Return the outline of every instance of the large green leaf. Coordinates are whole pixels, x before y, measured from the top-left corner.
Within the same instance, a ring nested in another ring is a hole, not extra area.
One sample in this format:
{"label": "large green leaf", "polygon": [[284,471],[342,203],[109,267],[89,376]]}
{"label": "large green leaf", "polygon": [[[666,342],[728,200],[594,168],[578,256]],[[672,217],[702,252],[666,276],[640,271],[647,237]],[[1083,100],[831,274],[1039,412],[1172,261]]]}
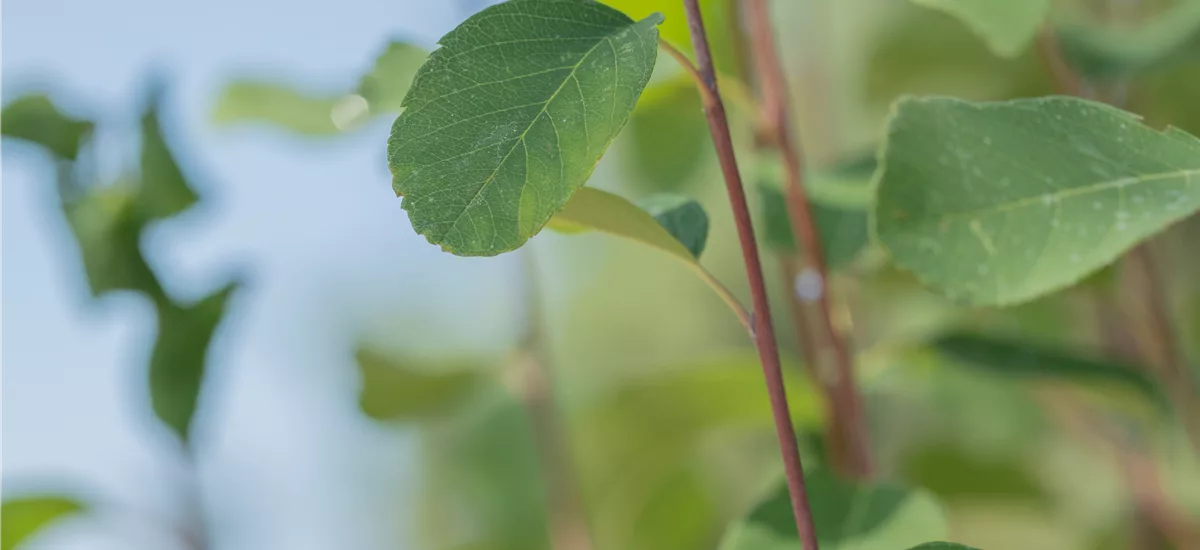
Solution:
{"label": "large green leaf", "polygon": [[1133,26],[1107,26],[1101,23],[1080,18],[1065,18],[1055,26],[1059,41],[1065,55],[1074,69],[1091,78],[1118,78],[1139,71],[1200,55],[1200,2],[1193,0],[1183,0],[1144,22]]}
{"label": "large green leaf", "polygon": [[32,142],[42,146],[60,158],[74,160],[82,143],[91,132],[94,126],[91,122],[72,118],[62,113],[46,95],[35,94],[21,97],[7,104],[0,113],[0,130],[4,136]]}
{"label": "large green leaf", "polygon": [[119,182],[109,186],[92,188],[84,195],[63,205],[64,213],[78,244],[85,273],[93,295],[97,297],[110,291],[129,290],[143,292],[155,300],[163,296],[162,289],[140,251],[140,236],[145,222],[137,208],[138,192],[135,186],[127,182]]}
{"label": "large green leaf", "polygon": [[29,540],[41,530],[53,522],[78,513],[84,510],[84,504],[67,497],[46,495],[21,497],[5,500],[0,507],[0,550],[14,550]]}
{"label": "large green leaf", "polygon": [[452,411],[477,390],[485,377],[478,361],[442,362],[431,366],[428,361],[402,359],[368,348],[360,348],[355,354],[363,385],[360,395],[360,407],[367,416],[379,420],[409,421],[440,417]]}
{"label": "large green leaf", "polygon": [[917,4],[944,11],[960,19],[979,35],[998,56],[1011,57],[1021,53],[1033,40],[1049,10],[1051,0],[912,0]]}
{"label": "large green leaf", "polygon": [[137,196],[138,207],[141,215],[148,219],[155,219],[171,217],[187,209],[197,201],[198,197],[190,187],[165,140],[159,118],[160,104],[160,96],[156,90],[151,99],[151,103],[142,117],[142,145],[140,159],[140,185]]}
{"label": "large green leaf", "polygon": [[974,304],[1003,305],[1023,302],[1065,287],[1113,261],[1130,248],[1200,208],[1200,140],[1174,128],[1161,132],[1143,126],[1135,116],[1111,107],[1074,98],[1056,97],[983,104],[945,98],[910,99],[899,102],[890,123],[878,184],[873,221],[878,240],[890,251],[895,262],[950,297]]}
{"label": "large green leaf", "polygon": [[626,121],[651,74],[656,60],[659,16],[636,22],[609,7],[584,0],[513,0],[482,10],[440,40],[441,45],[417,74],[388,142],[388,155],[394,187],[417,232],[449,252],[466,256],[490,256],[515,249],[539,231],[585,182]]}
{"label": "large green leaf", "polygon": [[[937,502],[927,494],[892,485],[868,485],[842,481],[826,470],[807,471],[805,477],[815,526],[821,548],[825,550],[893,550],[946,536],[946,521]],[[794,521],[786,484],[782,483],[745,518],[731,528],[721,546],[722,550],[783,550],[801,547]]]}
{"label": "large green leaf", "polygon": [[161,303],[158,307],[158,335],[150,358],[149,375],[149,387],[152,407],[157,417],[186,443],[189,439],[192,420],[197,408],[203,386],[210,342],[225,313],[228,299],[239,285],[232,283],[191,306],[180,306],[173,303]]}

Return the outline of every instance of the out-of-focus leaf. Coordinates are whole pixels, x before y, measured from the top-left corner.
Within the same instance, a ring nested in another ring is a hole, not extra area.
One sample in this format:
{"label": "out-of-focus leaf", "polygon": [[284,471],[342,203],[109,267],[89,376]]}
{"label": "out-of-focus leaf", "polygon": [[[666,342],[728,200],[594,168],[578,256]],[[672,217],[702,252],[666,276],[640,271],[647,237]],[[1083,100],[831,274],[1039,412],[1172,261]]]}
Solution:
{"label": "out-of-focus leaf", "polygon": [[441,44],[418,73],[404,101],[405,110],[395,122],[388,143],[388,158],[395,190],[416,231],[445,251],[464,256],[492,256],[516,249],[541,230],[586,181],[627,120],[650,77],[656,62],[659,15],[636,21],[600,3],[516,0],[492,6],[473,16],[440,40]]}
{"label": "out-of-focus leaf", "polygon": [[70,160],[75,159],[82,143],[90,134],[94,126],[91,122],[72,118],[62,113],[46,95],[37,94],[23,96],[7,104],[0,113],[0,130],[4,136],[28,141],[42,146],[58,157]]}
{"label": "out-of-focus leaf", "polygon": [[[243,80],[232,82],[224,89],[213,114],[213,122],[218,125],[229,125],[250,122],[271,124],[296,133],[311,135],[331,135],[340,133],[345,129],[336,125],[333,115],[334,110],[344,98],[333,96],[310,95],[296,90],[286,85],[272,82]],[[363,99],[363,109],[367,108]]]}
{"label": "out-of-focus leaf", "polygon": [[[713,447],[727,448],[727,444],[712,445],[736,434],[772,435],[773,423],[757,356],[749,352],[704,360],[633,378],[582,403],[574,433],[582,466],[596,531],[615,548],[631,550],[683,550],[713,546],[712,517],[727,519],[729,499],[748,496],[731,494],[702,466],[712,459]],[[799,430],[821,427],[823,414],[820,397],[802,376],[788,376],[787,387],[793,419]],[[785,360],[786,373],[800,372],[799,366]]]}
{"label": "out-of-focus leaf", "polygon": [[392,41],[376,60],[371,71],[362,77],[357,94],[365,99],[372,114],[395,113],[400,111],[403,100],[409,89],[415,75],[428,56],[428,52],[421,48],[404,42]]}
{"label": "out-of-focus leaf", "polygon": [[484,370],[477,361],[468,361],[430,365],[428,361],[409,361],[391,356],[369,348],[360,348],[355,355],[363,383],[359,404],[365,415],[377,420],[410,421],[441,417],[453,410],[478,389],[485,377]]}
{"label": "out-of-focus leaf", "polygon": [[910,550],[979,550],[979,549],[961,544],[945,542],[929,542],[911,548]]}
{"label": "out-of-focus leaf", "polygon": [[873,40],[868,60],[865,88],[866,97],[875,105],[890,105],[898,98],[910,95],[945,95],[975,100],[993,100],[1046,95],[1052,93],[1052,85],[1033,51],[1010,59],[996,56],[964,26],[950,16],[937,11],[922,9],[911,9],[900,12]]}
{"label": "out-of-focus leaf", "polygon": [[1196,101],[1195,97],[1200,97],[1200,55],[1195,61],[1172,67],[1168,70],[1147,74],[1138,80],[1133,96],[1140,113],[1144,115],[1148,124],[1155,127],[1175,126],[1194,135],[1200,135],[1200,101]]}
{"label": "out-of-focus leaf", "polygon": [[85,195],[63,205],[65,215],[79,246],[84,269],[93,295],[97,297],[110,291],[129,290],[143,292],[155,300],[162,296],[162,289],[140,252],[140,235],[145,222],[137,208],[138,192],[134,186],[122,181],[110,186],[94,188]]}
{"label": "out-of-focus leaf", "polygon": [[[871,179],[876,164],[873,158],[846,162],[827,171],[815,173],[808,177],[806,188],[827,264],[833,268],[844,266],[854,259],[869,242],[868,209],[870,203]],[[769,246],[784,253],[793,253],[797,250],[781,183],[782,177],[777,167],[778,163],[770,163],[759,188],[765,222],[764,239]]]}
{"label": "out-of-focus leaf", "polygon": [[1113,261],[1131,247],[1200,208],[1200,140],[1174,128],[1161,133],[1142,125],[1135,116],[1108,106],[1073,98],[1057,97],[979,105],[949,98],[912,99],[899,102],[889,127],[873,217],[875,232],[896,263],[953,299],[981,305],[1011,305],[1062,289]]}
{"label": "out-of-focus leaf", "polygon": [[665,82],[649,85],[632,114],[629,125],[632,149],[627,153],[640,180],[644,180],[648,188],[657,191],[674,191],[683,188],[696,174],[711,147],[711,143],[699,96],[691,79],[680,75]]}
{"label": "out-of-focus leaf", "polygon": [[1193,0],[1183,0],[1146,21],[1134,26],[1124,27],[1106,26],[1102,23],[1066,17],[1056,25],[1056,32],[1064,54],[1075,70],[1090,78],[1116,78],[1136,72],[1168,64],[1200,54],[1200,2]]}
{"label": "out-of-focus leaf", "polygon": [[1085,357],[1027,342],[1017,342],[967,334],[951,334],[941,338],[933,344],[934,348],[946,357],[959,363],[984,369],[1004,376],[1048,380],[1056,379],[1076,383],[1105,385],[1130,390],[1150,402],[1160,405],[1166,405],[1160,388],[1137,367],[1104,360]]}
{"label": "out-of-focus leaf", "polygon": [[[659,30],[662,39],[685,53],[691,54],[693,49],[685,11],[682,1],[668,0],[599,0],[603,3],[616,8],[635,20],[639,20],[657,13],[663,14],[664,20]],[[722,73],[737,74],[738,62],[735,53],[734,42],[730,32],[734,15],[730,10],[736,7],[734,3],[723,0],[700,0],[700,6],[704,17],[716,68]]]}
{"label": "out-of-focus leaf", "polygon": [[707,240],[709,228],[709,220],[706,212],[696,200],[676,195],[660,194],[639,201],[638,205],[648,213],[696,258],[700,257],[704,250]]}
{"label": "out-of-focus leaf", "polygon": [[524,408],[509,395],[492,388],[491,392],[481,398],[470,400],[469,406],[449,419],[427,425],[421,432],[424,459],[422,480],[421,535],[429,544],[422,547],[491,550],[548,550],[545,489],[539,474],[536,449]]}
{"label": "out-of-focus leaf", "polygon": [[180,306],[170,302],[158,304],[158,335],[150,358],[149,385],[152,406],[157,417],[186,443],[189,439],[191,425],[202,391],[210,342],[225,313],[228,299],[240,284],[234,281],[215,293],[190,306]]}
{"label": "out-of-focus leaf", "polygon": [[[881,484],[872,486],[840,480],[827,470],[807,471],[805,477],[817,535],[822,549],[841,550],[892,550],[943,537],[946,533],[946,521],[937,502],[927,494],[897,486]],[[722,550],[775,550],[794,549],[800,546],[786,484],[781,482],[776,490],[764,500],[744,519],[731,528],[721,546]]]}
{"label": "out-of-focus leaf", "polygon": [[140,157],[140,184],[137,195],[138,212],[147,219],[159,219],[173,216],[194,205],[198,198],[189,185],[166,142],[160,122],[160,112],[161,102],[157,90],[142,118],[142,145]]}
{"label": "out-of-focus leaf", "polygon": [[83,503],[68,497],[47,495],[45,496],[31,496],[7,499],[0,506],[0,550],[14,550],[32,538],[47,525],[59,520],[82,512],[85,508]]}
{"label": "out-of-focus leaf", "polygon": [[902,458],[900,467],[905,479],[933,493],[940,501],[1015,502],[1030,504],[1044,504],[1050,497],[1032,473],[1019,461],[1008,457],[991,454],[967,452],[946,444],[939,444],[920,448]]}
{"label": "out-of-focus leaf", "polygon": [[912,0],[917,4],[927,7],[944,11],[960,19],[983,39],[992,51],[1001,56],[1012,57],[1020,53],[1030,45],[1047,14],[1050,6],[1050,0]]}

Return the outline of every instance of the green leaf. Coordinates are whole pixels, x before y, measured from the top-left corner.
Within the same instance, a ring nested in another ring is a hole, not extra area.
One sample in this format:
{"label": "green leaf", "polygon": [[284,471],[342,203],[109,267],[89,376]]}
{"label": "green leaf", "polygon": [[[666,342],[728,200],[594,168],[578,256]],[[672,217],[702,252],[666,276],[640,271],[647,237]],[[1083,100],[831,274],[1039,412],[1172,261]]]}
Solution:
{"label": "green leaf", "polygon": [[396,191],[417,232],[445,250],[462,256],[490,256],[515,249],[539,231],[589,178],[597,162],[624,125],[652,71],[656,60],[659,16],[636,22],[604,5],[578,0],[513,0],[482,10],[440,40],[441,46],[417,74],[389,140],[388,157]]}
{"label": "green leaf", "polygon": [[78,244],[84,269],[93,296],[98,297],[110,291],[129,290],[142,292],[153,298],[162,297],[162,289],[140,251],[140,235],[145,222],[137,208],[138,190],[127,182],[119,182],[109,186],[94,188],[81,197],[63,204],[64,213]]}
{"label": "green leaf", "polygon": [[[927,494],[897,486],[882,484],[872,486],[844,481],[825,470],[807,471],[805,476],[814,522],[820,545],[823,550],[892,550],[944,536],[947,528],[945,519],[937,502]],[[781,482],[768,498],[759,503],[749,515],[730,529],[721,545],[721,550],[782,550],[800,547],[786,484]]]}
{"label": "green leaf", "polygon": [[[872,156],[843,163],[829,170],[809,175],[806,182],[807,191],[827,264],[832,268],[838,268],[851,262],[869,242],[868,209],[871,199],[871,178],[877,164]],[[797,249],[781,183],[783,176],[778,162],[767,162],[767,169],[759,186],[765,222],[764,239],[768,246],[785,253],[794,253]]]}
{"label": "green leaf", "polygon": [[[690,54],[694,51],[683,2],[675,0],[600,0],[601,2],[619,10],[635,20],[639,20],[657,14],[662,14],[663,22],[660,27],[660,34],[663,40],[686,53]],[[719,72],[736,74],[736,68],[739,64],[733,37],[730,32],[734,24],[731,19],[735,17],[733,10],[736,6],[726,0],[699,0],[705,23],[715,64]]]}
{"label": "green leaf", "polygon": [[1096,358],[1090,358],[1041,345],[993,338],[962,333],[943,336],[933,344],[934,348],[948,358],[963,364],[978,367],[1004,376],[1040,380],[1061,380],[1078,384],[1089,384],[1125,389],[1156,405],[1166,406],[1166,401],[1159,387],[1139,367]]}
{"label": "green leaf", "polygon": [[1007,305],[1023,302],[1068,286],[1115,260],[1125,251],[1200,208],[1200,140],[1174,128],[1159,132],[1142,125],[1134,115],[1104,105],[1073,98],[1056,97],[985,104],[976,104],[948,98],[910,99],[899,102],[891,120],[879,177],[873,223],[880,243],[889,249],[895,262],[949,297],[974,304]]}
{"label": "green leaf", "polygon": [[210,342],[225,313],[228,299],[240,284],[235,281],[193,305],[183,306],[168,302],[158,304],[158,336],[151,354],[149,370],[149,387],[152,406],[157,417],[186,443],[189,439],[192,420],[197,408],[203,385]]}
{"label": "green leaf", "polygon": [[397,113],[401,111],[403,100],[408,91],[417,72],[429,55],[424,49],[404,42],[392,41],[377,58],[371,71],[362,77],[357,93],[365,99],[372,114]]}
{"label": "green leaf", "polygon": [[1088,77],[1098,79],[1113,79],[1200,55],[1200,2],[1187,0],[1179,2],[1146,21],[1131,27],[1106,26],[1102,23],[1075,18],[1062,20],[1056,26],[1059,44],[1073,69]]}
{"label": "green leaf", "polygon": [[137,195],[138,207],[141,215],[148,219],[158,219],[171,217],[182,212],[197,202],[198,197],[190,187],[165,140],[159,118],[159,112],[161,104],[160,95],[156,90],[142,118],[142,145],[140,157],[140,185]]}
{"label": "green leaf", "polygon": [[1026,507],[1033,506],[1043,509],[1052,505],[1051,497],[1028,466],[1020,460],[1010,456],[998,456],[994,453],[971,452],[957,445],[933,444],[907,454],[899,462],[899,468],[905,479],[931,492],[941,501],[1007,503],[1019,504]]}
{"label": "green leaf", "polygon": [[69,497],[44,495],[22,497],[5,500],[0,507],[0,550],[14,550],[29,540],[51,523],[82,512],[85,508],[83,504]]}
{"label": "green leaf", "polygon": [[638,205],[652,216],[673,237],[689,250],[692,256],[698,259],[704,250],[709,232],[709,220],[706,212],[696,200],[676,195],[658,194],[639,201]]}
{"label": "green leaf", "polygon": [[0,113],[1,127],[3,136],[28,141],[42,146],[58,157],[69,160],[75,159],[83,141],[90,135],[94,127],[92,122],[72,118],[62,113],[46,95],[37,94],[23,96],[7,104]]}
{"label": "green leaf", "polygon": [[1048,12],[1050,5],[1050,0],[913,0],[916,4],[946,12],[960,19],[985,41],[993,52],[1004,57],[1013,57],[1025,50],[1033,40]]}
{"label": "green leaf", "polygon": [[[310,135],[332,135],[340,133],[345,129],[334,122],[333,112],[343,98],[336,96],[323,96],[306,94],[283,84],[261,81],[238,81],[229,84],[224,90],[214,111],[213,122],[218,125],[228,125],[250,122],[264,123],[278,126],[296,133]],[[345,103],[349,107],[354,107],[349,103]]]}
{"label": "green leaf", "polygon": [[649,85],[633,113],[629,123],[630,149],[626,155],[640,179],[645,179],[645,187],[657,191],[677,191],[692,181],[711,147],[711,143],[699,96],[691,79],[684,75],[663,82]]}
{"label": "green leaf", "polygon": [[929,542],[910,548],[910,550],[979,550],[979,549],[961,544],[945,542]]}
{"label": "green leaf", "polygon": [[477,390],[484,378],[478,362],[468,361],[431,365],[426,361],[416,361],[399,359],[368,348],[360,348],[355,354],[363,383],[359,404],[365,415],[377,420],[410,421],[441,417],[453,410]]}

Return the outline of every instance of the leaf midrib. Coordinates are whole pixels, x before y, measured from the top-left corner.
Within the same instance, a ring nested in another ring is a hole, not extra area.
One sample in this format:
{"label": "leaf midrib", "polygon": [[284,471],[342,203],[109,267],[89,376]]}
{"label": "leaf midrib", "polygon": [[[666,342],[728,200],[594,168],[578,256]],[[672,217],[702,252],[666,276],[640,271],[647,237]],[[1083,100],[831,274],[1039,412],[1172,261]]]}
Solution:
{"label": "leaf midrib", "polygon": [[[499,171],[516,150],[518,146],[523,144],[528,133],[537,122],[547,111],[549,106],[560,94],[585,61],[604,43],[609,42],[613,36],[625,32],[637,23],[635,22],[627,26],[604,36],[597,43],[581,56],[579,61],[572,67],[567,76],[560,85],[544,103],[541,109],[531,120],[529,124],[515,141],[510,149],[497,165],[491,174],[482,182],[478,191],[466,204],[449,228],[438,236],[438,240],[444,239],[446,235],[455,230],[467,212],[494,180]],[[525,177],[525,185],[529,185],[529,176],[527,171]],[[615,65],[620,59],[614,59]]]}
{"label": "leaf midrib", "polygon": [[1195,168],[1148,175],[1123,178],[1095,183],[1084,186],[1070,188],[1050,193],[1044,193],[1015,200],[984,208],[966,211],[938,214],[937,223],[1000,213],[1045,203],[1049,201],[1054,202],[1132,185],[1144,184],[1156,181],[1183,178],[1186,184],[1192,185],[1192,176],[1200,175],[1200,168]]}

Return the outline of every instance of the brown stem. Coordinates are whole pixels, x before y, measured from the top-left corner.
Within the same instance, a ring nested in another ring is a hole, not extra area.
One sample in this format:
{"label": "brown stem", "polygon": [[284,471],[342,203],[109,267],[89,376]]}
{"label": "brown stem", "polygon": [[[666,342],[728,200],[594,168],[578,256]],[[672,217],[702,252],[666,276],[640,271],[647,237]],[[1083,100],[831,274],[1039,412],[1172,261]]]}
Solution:
{"label": "brown stem", "polygon": [[[777,52],[766,0],[745,0],[746,11],[756,68],[760,83],[762,120],[765,125],[762,137],[777,148],[783,159],[785,171],[785,200],[796,242],[801,246],[807,268],[812,270],[821,286],[815,305],[819,315],[819,328],[832,351],[836,366],[831,396],[836,412],[836,424],[842,427],[841,441],[845,444],[846,463],[842,467],[849,474],[864,478],[870,477],[872,470],[870,449],[861,399],[855,377],[853,357],[846,341],[836,328],[828,288],[829,278],[819,234],[805,190],[803,156],[791,131],[787,83]],[[790,292],[791,299],[800,299]]]}
{"label": "brown stem", "polygon": [[803,475],[802,463],[788,405],[778,350],[773,328],[764,278],[753,226],[737,162],[724,105],[719,92],[709,44],[698,0],[683,0],[700,73],[714,103],[705,107],[708,124],[719,159],[737,228],[752,297],[753,311],[751,336],[756,345],[762,366],[786,475],[798,535],[804,550],[818,550],[818,544]]}
{"label": "brown stem", "polygon": [[546,495],[549,537],[553,550],[591,550],[593,546],[586,511],[578,486],[578,480],[564,435],[565,430],[555,397],[554,386],[542,319],[542,307],[532,251],[526,250],[523,276],[527,319],[523,339],[514,361],[513,368],[517,377],[516,388],[528,418],[538,457],[539,470]]}

